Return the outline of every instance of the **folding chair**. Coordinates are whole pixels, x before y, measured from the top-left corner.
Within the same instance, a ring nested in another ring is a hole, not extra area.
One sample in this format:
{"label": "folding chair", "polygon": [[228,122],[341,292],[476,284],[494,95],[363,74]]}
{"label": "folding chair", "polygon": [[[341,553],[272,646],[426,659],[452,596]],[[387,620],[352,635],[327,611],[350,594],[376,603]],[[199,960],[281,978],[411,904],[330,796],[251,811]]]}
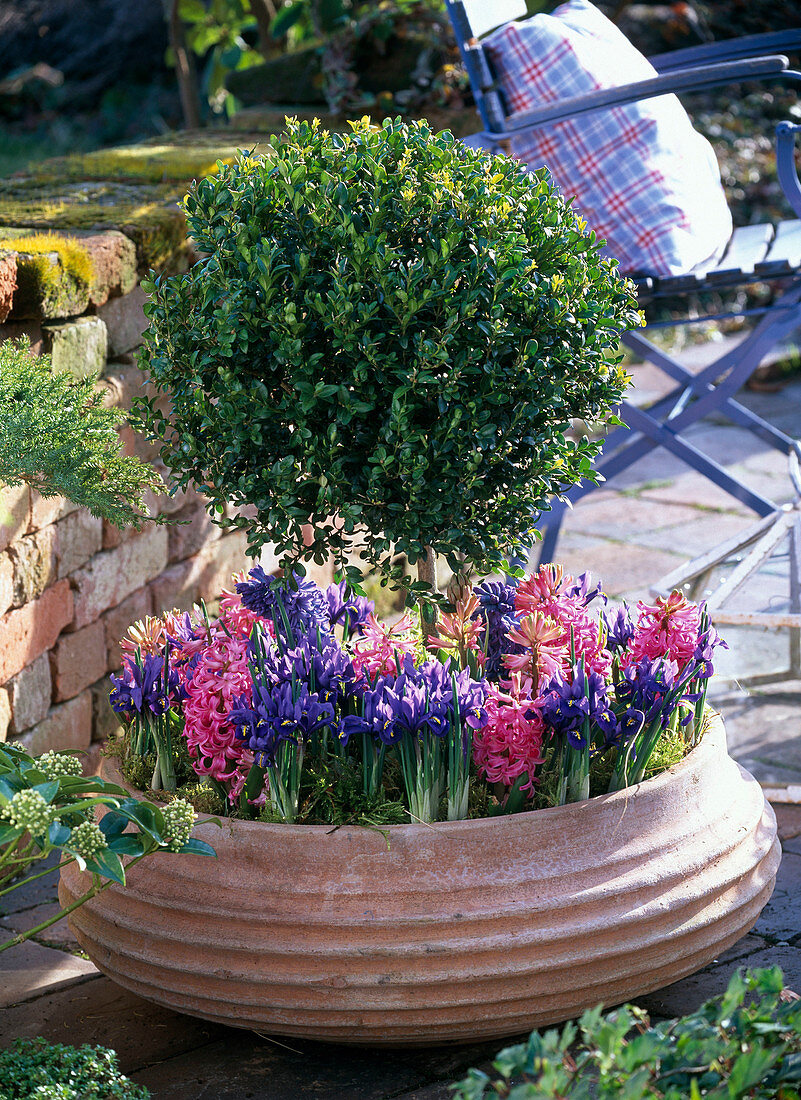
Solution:
{"label": "folding chair", "polygon": [[[783,283],[783,290],[764,308],[705,314],[667,322],[669,327],[762,313],[761,319],[738,345],[696,375],[646,337],[658,324],[624,335],[623,342],[639,356],[657,367],[678,384],[668,395],[646,410],[623,401],[619,412],[627,427],[613,430],[595,467],[607,481],[660,445],[762,517],[772,514],[778,505],[748,488],[683,436],[685,430],[710,413],[721,413],[788,455],[795,441],[738,403],[734,397],[769,350],[801,325],[801,220],[789,220],[776,225],[751,225],[735,229],[721,260],[686,273],[662,278],[631,272],[641,305],[663,298],[687,297],[704,290],[730,290],[766,280]],[[741,81],[764,80],[801,81],[801,74],[791,70],[786,56],[776,52],[801,47],[801,30],[770,33],[680,50],[648,59],[657,71],[657,77],[561,100],[536,109],[509,113],[481,36],[526,14],[525,0],[445,0],[485,130],[465,140],[470,144],[497,152],[509,152],[511,139],[534,128],[602,109],[673,93],[703,90]],[[776,131],[778,180],[792,209],[801,219],[801,188],[794,162],[794,140],[801,127],[782,121]],[[544,534],[539,561],[552,560],[566,504],[559,500],[541,523]],[[565,495],[573,503],[595,489],[595,484],[577,485]]]}

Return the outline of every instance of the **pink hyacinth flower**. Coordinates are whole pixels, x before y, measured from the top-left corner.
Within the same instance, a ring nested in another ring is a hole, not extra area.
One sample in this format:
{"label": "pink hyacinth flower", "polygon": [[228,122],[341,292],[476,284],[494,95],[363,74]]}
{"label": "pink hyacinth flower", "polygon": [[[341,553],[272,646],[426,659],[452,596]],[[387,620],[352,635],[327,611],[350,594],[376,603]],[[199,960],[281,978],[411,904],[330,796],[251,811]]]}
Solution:
{"label": "pink hyacinth flower", "polygon": [[522,653],[505,653],[502,658],[506,667],[511,673],[517,673],[525,689],[533,695],[537,692],[539,684],[549,681],[557,672],[564,672],[570,665],[570,652],[565,643],[564,631],[558,622],[539,612],[524,617],[519,625],[508,632],[509,640],[525,648]]}
{"label": "pink hyacinth flower", "polygon": [[417,639],[413,621],[407,611],[392,627],[378,620],[371,612],[362,627],[362,635],[354,644],[353,663],[358,675],[364,676],[366,672],[372,680],[378,675],[391,674],[397,672],[396,653],[401,660],[406,653],[414,655],[416,651]]}
{"label": "pink hyacinth flower", "polygon": [[223,783],[235,778],[245,747],[244,742],[236,738],[234,728],[227,718],[236,698],[244,697],[251,698],[252,683],[248,665],[248,639],[216,635],[203,651],[186,687],[187,697],[183,706],[185,719],[184,734],[195,771],[198,775],[209,775]]}
{"label": "pink hyacinth flower", "polygon": [[474,734],[473,753],[480,774],[490,783],[501,783],[509,789],[524,773],[528,778],[520,789],[532,795],[536,779],[535,770],[543,761],[542,748],[544,728],[539,712],[534,709],[532,700],[525,690],[518,675],[514,674],[509,684],[499,685],[488,683],[485,705],[488,720],[486,725]]}
{"label": "pink hyacinth flower", "polygon": [[639,615],[628,653],[620,664],[627,666],[635,664],[643,658],[655,659],[666,657],[675,662],[680,670],[693,655],[697,645],[700,620],[700,612],[698,606],[689,602],[679,591],[674,590],[667,599],[658,597],[654,606],[647,605],[642,601],[638,602]]}

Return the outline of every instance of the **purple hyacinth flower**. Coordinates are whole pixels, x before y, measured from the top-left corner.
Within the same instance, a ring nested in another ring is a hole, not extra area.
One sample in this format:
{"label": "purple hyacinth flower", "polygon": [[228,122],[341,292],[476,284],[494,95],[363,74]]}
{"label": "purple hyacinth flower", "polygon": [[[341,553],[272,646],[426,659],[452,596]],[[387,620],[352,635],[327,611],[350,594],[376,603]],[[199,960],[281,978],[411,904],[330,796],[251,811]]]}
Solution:
{"label": "purple hyacinth flower", "polygon": [[514,652],[522,648],[508,640],[509,631],[519,622],[515,609],[516,584],[499,581],[485,581],[475,587],[474,594],[479,600],[480,606],[473,617],[484,620],[484,630],[479,642],[486,653],[485,674],[492,679],[497,678],[503,668],[502,659],[504,652]]}
{"label": "purple hyacinth flower", "polygon": [[330,633],[330,621],[325,596],[317,585],[294,572],[281,579],[267,575],[262,566],[258,565],[249,571],[248,580],[235,583],[236,590],[246,608],[274,622],[276,631],[283,636],[287,633],[284,615],[296,640],[319,630],[324,633]]}

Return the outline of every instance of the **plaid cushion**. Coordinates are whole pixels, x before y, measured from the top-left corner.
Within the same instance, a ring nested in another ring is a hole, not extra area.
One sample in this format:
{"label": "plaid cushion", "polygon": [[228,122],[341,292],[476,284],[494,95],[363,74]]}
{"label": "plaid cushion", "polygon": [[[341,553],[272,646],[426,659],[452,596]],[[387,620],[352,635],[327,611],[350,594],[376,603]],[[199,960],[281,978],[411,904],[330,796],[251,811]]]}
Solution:
{"label": "plaid cushion", "polygon": [[[684,273],[713,262],[722,252],[731,234],[732,225],[712,147],[692,126],[676,96],[668,95],[647,101],[610,108],[531,130],[512,142],[513,153],[532,167],[546,166],[565,195],[575,197],[575,208],[607,243],[607,253],[618,258],[624,271],[664,276]],[[493,32],[484,42],[514,122],[514,113],[590,92],[653,77],[655,69],[588,0],[570,0],[551,15],[538,15],[522,23],[511,23]]]}

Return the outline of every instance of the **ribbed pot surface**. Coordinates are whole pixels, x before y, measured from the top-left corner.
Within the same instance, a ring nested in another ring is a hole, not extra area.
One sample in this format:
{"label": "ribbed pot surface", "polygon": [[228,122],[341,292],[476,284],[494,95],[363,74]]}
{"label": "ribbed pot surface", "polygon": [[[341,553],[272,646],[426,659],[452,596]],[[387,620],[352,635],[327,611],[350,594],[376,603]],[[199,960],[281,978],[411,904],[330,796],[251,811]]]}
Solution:
{"label": "ribbed pot surface", "polygon": [[[195,830],[217,849],[219,859],[157,854],[131,870],[127,889],[111,887],[73,913],[69,921],[82,948],[111,979],[152,1001],[210,1020],[280,1035],[383,1045],[416,1045],[507,1036],[572,1017],[600,1001],[612,1005],[668,984],[700,968],[750,930],[772,891],[781,855],[774,815],[755,779],[727,756],[723,724],[717,719],[700,744],[682,763],[635,788],[576,804],[488,820],[388,827],[389,838],[367,828],[273,825],[229,820]],[[88,887],[73,864],[62,872],[59,897],[67,905]]]}

